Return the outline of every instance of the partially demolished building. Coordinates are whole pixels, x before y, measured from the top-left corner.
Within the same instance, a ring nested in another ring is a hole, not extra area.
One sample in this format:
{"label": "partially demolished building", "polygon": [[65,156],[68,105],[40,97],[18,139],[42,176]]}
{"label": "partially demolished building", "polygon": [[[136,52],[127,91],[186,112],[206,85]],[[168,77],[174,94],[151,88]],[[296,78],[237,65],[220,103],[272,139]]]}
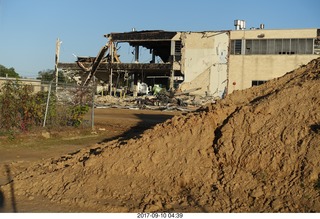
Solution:
{"label": "partially demolished building", "polygon": [[[103,47],[96,57],[79,57],[75,63],[59,63],[57,67],[81,72],[83,76],[83,84],[88,83],[93,76],[113,87],[118,86],[116,82],[121,78],[127,80],[131,78],[134,84],[143,82],[150,86],[159,84],[169,90],[189,91],[196,95],[209,96],[222,98],[225,94],[230,93],[234,90],[243,89],[259,84],[276,77],[280,77],[285,73],[320,56],[320,29],[266,30],[263,24],[258,28],[245,29],[244,21],[235,20],[236,30],[193,32],[181,32],[153,30],[149,31],[135,31],[120,33],[111,33],[104,35],[108,40],[107,44]],[[134,63],[121,63],[116,46],[119,43],[127,43],[134,48]],[[150,61],[145,63],[139,61],[139,50],[142,46],[150,51]]]}

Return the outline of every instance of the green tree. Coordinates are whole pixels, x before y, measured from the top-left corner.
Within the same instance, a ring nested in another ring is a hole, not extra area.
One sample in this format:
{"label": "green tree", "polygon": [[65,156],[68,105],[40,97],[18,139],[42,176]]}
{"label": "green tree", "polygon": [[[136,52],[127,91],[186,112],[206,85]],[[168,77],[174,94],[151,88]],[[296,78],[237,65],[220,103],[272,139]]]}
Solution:
{"label": "green tree", "polygon": [[[54,80],[55,76],[55,71],[52,69],[45,69],[47,70],[43,70],[38,72],[38,76],[37,79],[39,79],[44,82],[48,82]],[[64,75],[62,71],[59,71],[58,74],[58,81],[59,83],[63,83],[67,82],[67,79]]]}
{"label": "green tree", "polygon": [[44,82],[48,82],[52,80],[53,80],[55,75],[54,70],[50,69],[46,69],[48,70],[43,70],[38,72],[38,76],[37,79],[39,79]]}
{"label": "green tree", "polygon": [[6,66],[0,65],[0,77],[4,77],[8,76],[9,77],[18,78],[20,77],[18,73],[14,71],[16,70],[13,67],[9,68],[4,67]]}

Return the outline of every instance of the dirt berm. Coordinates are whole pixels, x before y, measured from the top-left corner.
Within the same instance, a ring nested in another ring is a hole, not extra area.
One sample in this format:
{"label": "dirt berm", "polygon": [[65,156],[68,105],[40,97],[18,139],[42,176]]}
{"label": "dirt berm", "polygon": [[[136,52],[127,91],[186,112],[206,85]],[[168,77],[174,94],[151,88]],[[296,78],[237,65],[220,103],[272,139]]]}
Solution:
{"label": "dirt berm", "polygon": [[[271,80],[260,86],[233,93],[215,104],[205,107],[197,112],[175,117],[146,131],[138,138],[122,141],[113,141],[94,145],[83,150],[57,158],[47,160],[40,164],[32,166],[15,177],[13,181],[16,195],[32,199],[36,197],[45,197],[55,203],[70,204],[93,211],[106,212],[178,211],[195,212],[320,212],[320,57],[278,79]],[[5,195],[10,192],[10,185],[2,186]]]}

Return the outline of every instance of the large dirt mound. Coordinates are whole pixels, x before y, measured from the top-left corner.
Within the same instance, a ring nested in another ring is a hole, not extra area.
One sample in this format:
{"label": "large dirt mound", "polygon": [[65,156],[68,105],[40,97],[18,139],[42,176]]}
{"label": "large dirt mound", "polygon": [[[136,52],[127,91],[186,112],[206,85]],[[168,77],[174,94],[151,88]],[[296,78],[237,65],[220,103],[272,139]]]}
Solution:
{"label": "large dirt mound", "polygon": [[[216,104],[208,106],[195,113],[175,117],[146,131],[140,138],[97,144],[80,151],[30,167],[24,172],[15,177],[14,184],[17,195],[29,197],[44,196],[56,203],[70,203],[97,211],[114,212],[171,211],[241,212],[301,212],[320,211],[320,86],[320,57],[278,79],[270,81],[263,85],[242,91],[235,92]],[[6,193],[10,190],[9,185],[2,188]]]}

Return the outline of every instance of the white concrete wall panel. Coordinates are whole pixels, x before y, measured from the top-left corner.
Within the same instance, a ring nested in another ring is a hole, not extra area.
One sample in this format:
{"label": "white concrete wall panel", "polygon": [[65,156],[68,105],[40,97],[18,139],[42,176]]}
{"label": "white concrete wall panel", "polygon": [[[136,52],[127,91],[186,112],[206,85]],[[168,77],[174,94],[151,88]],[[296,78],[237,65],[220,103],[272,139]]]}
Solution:
{"label": "white concrete wall panel", "polygon": [[212,95],[221,97],[227,85],[227,68],[228,56],[229,36],[227,32],[187,32],[181,34],[183,48],[182,49],[181,71],[184,73],[185,79],[184,83],[181,87],[182,90],[192,89],[193,88],[202,87],[202,89],[196,93],[203,95]]}

